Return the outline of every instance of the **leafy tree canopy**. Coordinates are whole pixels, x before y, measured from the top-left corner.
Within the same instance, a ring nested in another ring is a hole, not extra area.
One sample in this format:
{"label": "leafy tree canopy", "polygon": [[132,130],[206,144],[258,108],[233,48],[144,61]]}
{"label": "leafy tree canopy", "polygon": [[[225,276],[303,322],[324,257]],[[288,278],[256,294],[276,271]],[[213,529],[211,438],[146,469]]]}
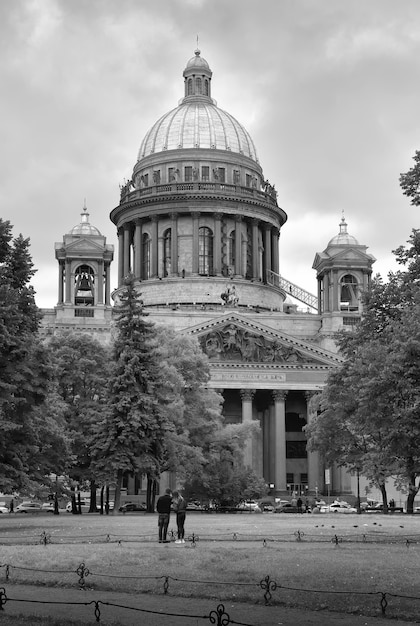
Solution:
{"label": "leafy tree canopy", "polygon": [[35,412],[45,399],[47,382],[50,374],[46,353],[37,336],[40,314],[35,302],[34,291],[29,282],[35,272],[29,252],[29,241],[20,235],[13,239],[11,222],[0,220],[0,418],[0,489],[4,491],[29,488],[31,481],[38,481],[38,476],[33,461],[39,429]]}

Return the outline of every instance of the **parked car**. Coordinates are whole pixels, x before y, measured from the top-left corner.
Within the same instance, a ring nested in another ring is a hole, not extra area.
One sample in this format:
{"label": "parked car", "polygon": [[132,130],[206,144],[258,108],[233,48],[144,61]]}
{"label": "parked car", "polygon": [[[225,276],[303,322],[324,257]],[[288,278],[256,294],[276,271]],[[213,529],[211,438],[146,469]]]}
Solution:
{"label": "parked car", "polygon": [[186,507],[188,511],[192,511],[197,510],[195,511],[200,511],[204,510],[204,508],[200,502],[196,501],[191,501],[187,503],[187,507]]}
{"label": "parked car", "polygon": [[54,506],[54,502],[48,501],[50,502],[47,502],[43,503],[41,507],[44,511],[53,513],[55,508]]}
{"label": "parked car", "polygon": [[278,506],[274,509],[274,513],[298,513],[298,509],[297,505],[292,505],[292,503],[290,502],[284,502]]}
{"label": "parked car", "polygon": [[275,506],[272,500],[264,500],[259,503],[259,508],[264,512],[270,512],[274,511]]}
{"label": "parked car", "polygon": [[41,504],[36,502],[24,502],[20,504],[15,508],[15,513],[25,513],[23,514],[32,513],[39,513],[43,512],[43,510]]}
{"label": "parked car", "polygon": [[9,508],[5,506],[1,505],[0,506],[0,514],[7,513],[9,513]]}
{"label": "parked car", "polygon": [[243,511],[247,511],[251,512],[254,511],[259,508],[258,502],[254,501],[245,501],[247,502],[242,502],[235,507],[239,510]]}
{"label": "parked car", "polygon": [[126,502],[126,503],[121,506],[120,505],[119,511],[124,513],[129,512],[142,511],[146,511],[147,509],[146,504],[142,503],[140,503]]}
{"label": "parked car", "polygon": [[346,502],[339,502],[335,501],[330,505],[322,506],[320,510],[321,513],[339,513],[344,514],[357,513],[357,509],[351,506]]}

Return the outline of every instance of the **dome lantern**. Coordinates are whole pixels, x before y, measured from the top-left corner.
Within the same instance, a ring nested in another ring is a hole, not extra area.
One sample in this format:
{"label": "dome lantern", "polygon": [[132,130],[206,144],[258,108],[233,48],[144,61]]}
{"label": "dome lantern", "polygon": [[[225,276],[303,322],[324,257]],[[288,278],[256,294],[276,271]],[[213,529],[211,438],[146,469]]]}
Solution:
{"label": "dome lantern", "polygon": [[202,52],[197,48],[195,51],[195,56],[189,60],[183,73],[184,79],[185,96],[184,100],[198,97],[203,98],[203,97],[212,101],[211,96],[211,84],[212,72],[206,60],[200,56]]}

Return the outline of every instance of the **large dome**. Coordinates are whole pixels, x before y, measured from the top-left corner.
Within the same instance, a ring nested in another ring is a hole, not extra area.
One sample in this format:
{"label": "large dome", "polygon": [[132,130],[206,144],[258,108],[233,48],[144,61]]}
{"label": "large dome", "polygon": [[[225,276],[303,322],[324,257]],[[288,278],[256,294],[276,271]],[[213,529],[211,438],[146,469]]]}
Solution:
{"label": "large dome", "polygon": [[211,97],[211,81],[212,73],[207,62],[200,55],[200,51],[196,49],[195,54],[188,62],[183,74],[185,82],[185,96],[178,107],[174,108],[159,119],[147,133],[142,142],[138,155],[138,161],[152,154],[168,150],[189,149],[211,149],[232,151],[250,158],[258,163],[257,155],[254,143],[246,129],[231,115],[218,107]]}
{"label": "large dome", "polygon": [[142,142],[138,156],[138,160],[154,153],[169,150],[191,148],[202,148],[233,151],[248,157],[258,162],[255,146],[249,134],[241,124],[228,113],[211,103],[193,101],[184,103],[161,117],[148,132]]}

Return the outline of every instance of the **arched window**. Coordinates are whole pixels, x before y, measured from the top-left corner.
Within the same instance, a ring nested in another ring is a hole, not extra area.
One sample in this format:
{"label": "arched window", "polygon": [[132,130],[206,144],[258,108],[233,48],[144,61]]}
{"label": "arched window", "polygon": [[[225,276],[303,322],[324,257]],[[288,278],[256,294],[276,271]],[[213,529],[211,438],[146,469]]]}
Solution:
{"label": "arched window", "polygon": [[207,78],[204,82],[204,93],[207,97],[209,94],[209,84]]}
{"label": "arched window", "polygon": [[193,89],[192,78],[188,79],[187,88],[187,95],[192,95],[193,91]]}
{"label": "arched window", "polygon": [[234,272],[235,264],[235,248],[236,234],[235,229],[233,229],[230,234],[228,240],[228,262],[229,268],[232,268]]}
{"label": "arched window", "polygon": [[211,230],[207,227],[199,227],[199,275],[213,275],[213,234]]}
{"label": "arched window", "polygon": [[171,271],[171,229],[167,229],[163,235],[163,273],[165,277],[170,275]]}
{"label": "arched window", "polygon": [[201,94],[202,92],[202,83],[201,78],[197,77],[196,80],[196,94]]}
{"label": "arched window", "polygon": [[144,280],[150,278],[151,243],[150,236],[145,232],[142,239],[142,276]]}
{"label": "arched window", "polygon": [[354,276],[350,274],[346,274],[341,278],[340,283],[340,310],[345,311],[357,311],[359,308],[359,295],[358,284],[357,280]]}
{"label": "arched window", "polygon": [[94,281],[95,279],[93,269],[87,265],[81,265],[76,269],[75,276],[75,305],[80,306],[94,306]]}

